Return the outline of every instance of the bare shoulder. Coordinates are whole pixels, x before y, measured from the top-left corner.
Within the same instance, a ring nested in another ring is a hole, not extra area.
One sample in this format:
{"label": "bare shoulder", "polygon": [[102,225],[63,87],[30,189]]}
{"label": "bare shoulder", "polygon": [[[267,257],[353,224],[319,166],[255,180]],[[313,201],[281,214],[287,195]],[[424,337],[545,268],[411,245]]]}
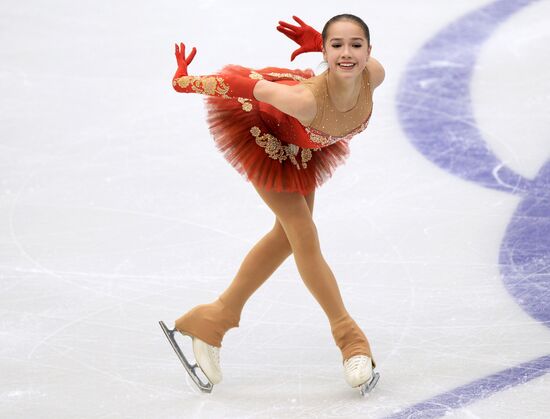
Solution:
{"label": "bare shoulder", "polygon": [[383,67],[380,62],[371,56],[367,62],[367,68],[370,74],[373,87],[373,89],[377,87],[384,81],[385,75],[385,71]]}

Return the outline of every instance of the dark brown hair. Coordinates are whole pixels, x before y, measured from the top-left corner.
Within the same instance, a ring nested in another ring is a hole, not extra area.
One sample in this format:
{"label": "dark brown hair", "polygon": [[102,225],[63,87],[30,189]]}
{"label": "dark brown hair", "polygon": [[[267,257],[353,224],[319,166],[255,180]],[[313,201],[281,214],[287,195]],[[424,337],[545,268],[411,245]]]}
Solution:
{"label": "dark brown hair", "polygon": [[323,28],[322,33],[323,45],[325,44],[329,27],[333,23],[339,21],[350,21],[355,23],[359,25],[362,29],[364,33],[367,40],[368,45],[370,45],[370,34],[369,29],[366,23],[360,18],[354,15],[350,14],[341,14],[333,17],[327,21]]}

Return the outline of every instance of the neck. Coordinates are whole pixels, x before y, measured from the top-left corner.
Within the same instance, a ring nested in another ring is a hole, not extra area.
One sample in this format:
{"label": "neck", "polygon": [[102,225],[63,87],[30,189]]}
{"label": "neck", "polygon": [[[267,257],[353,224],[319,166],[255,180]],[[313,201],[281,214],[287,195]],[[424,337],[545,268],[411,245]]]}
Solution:
{"label": "neck", "polygon": [[342,78],[335,76],[329,69],[327,76],[328,87],[330,96],[334,103],[346,108],[351,107],[355,104],[361,86],[362,78],[362,74],[353,78]]}

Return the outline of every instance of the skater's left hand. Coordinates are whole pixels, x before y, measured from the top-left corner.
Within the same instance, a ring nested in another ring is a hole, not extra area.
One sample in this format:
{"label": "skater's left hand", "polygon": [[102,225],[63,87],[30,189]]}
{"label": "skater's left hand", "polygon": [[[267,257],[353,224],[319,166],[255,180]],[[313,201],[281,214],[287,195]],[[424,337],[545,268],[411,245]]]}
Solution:
{"label": "skater's left hand", "polygon": [[178,66],[178,68],[173,79],[188,75],[188,66],[194,58],[197,51],[194,46],[191,52],[187,58],[185,56],[185,45],[180,42],[179,48],[177,42],[175,45],[175,54]]}

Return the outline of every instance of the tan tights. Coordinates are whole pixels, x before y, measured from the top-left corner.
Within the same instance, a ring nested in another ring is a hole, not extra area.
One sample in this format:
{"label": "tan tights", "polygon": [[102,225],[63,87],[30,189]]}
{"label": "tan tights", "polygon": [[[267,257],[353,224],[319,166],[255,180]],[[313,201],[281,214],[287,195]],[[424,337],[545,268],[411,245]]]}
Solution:
{"label": "tan tights", "polygon": [[237,274],[228,288],[212,303],[198,305],[176,320],[176,328],[197,337],[214,346],[220,347],[224,335],[230,328],[238,327],[243,307],[249,298],[292,253],[299,272],[306,286],[316,299],[328,317],[333,337],[342,354],[342,361],[360,353],[372,356],[367,338],[345,309],[336,280],[330,268],[322,256],[317,231],[312,219],[314,192],[306,197],[295,193],[280,193],[256,189],[260,195],[277,216],[275,226],[252,248],[243,261]]}

